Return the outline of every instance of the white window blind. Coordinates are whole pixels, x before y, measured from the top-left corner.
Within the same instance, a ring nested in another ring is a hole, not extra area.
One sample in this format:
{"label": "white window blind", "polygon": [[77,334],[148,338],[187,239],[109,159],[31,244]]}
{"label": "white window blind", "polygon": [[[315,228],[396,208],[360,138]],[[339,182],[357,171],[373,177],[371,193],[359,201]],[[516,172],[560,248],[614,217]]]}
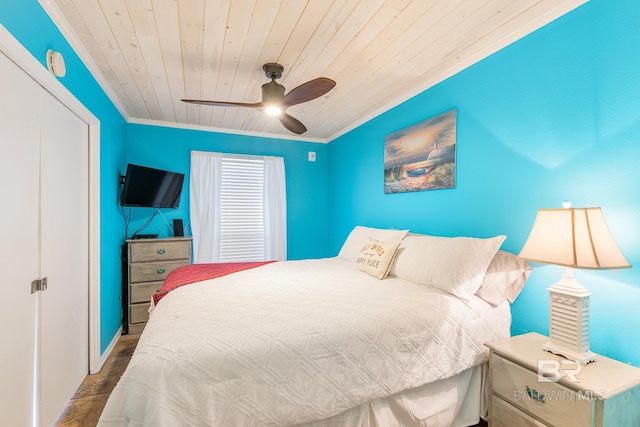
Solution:
{"label": "white window blind", "polygon": [[265,259],[264,222],[263,202],[264,188],[264,159],[256,157],[235,157],[223,156],[221,164],[220,201],[220,262],[258,261]]}

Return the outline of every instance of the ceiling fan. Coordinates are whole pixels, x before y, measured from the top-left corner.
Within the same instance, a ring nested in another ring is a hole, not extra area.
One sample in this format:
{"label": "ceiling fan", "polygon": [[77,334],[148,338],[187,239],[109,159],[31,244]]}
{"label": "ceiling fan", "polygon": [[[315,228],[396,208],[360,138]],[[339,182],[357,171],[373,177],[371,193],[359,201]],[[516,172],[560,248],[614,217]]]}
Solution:
{"label": "ceiling fan", "polygon": [[307,131],[307,128],[298,120],[285,112],[288,107],[313,100],[329,92],[337,83],[329,78],[322,77],[311,80],[296,87],[290,91],[285,96],[285,87],[274,80],[281,78],[284,68],[282,65],[275,63],[266,63],[263,67],[266,77],[271,78],[271,82],[262,85],[262,102],[254,103],[182,99],[182,101],[189,103],[213,106],[248,107],[259,109],[269,115],[276,116],[284,126],[290,131],[297,134],[301,134]]}

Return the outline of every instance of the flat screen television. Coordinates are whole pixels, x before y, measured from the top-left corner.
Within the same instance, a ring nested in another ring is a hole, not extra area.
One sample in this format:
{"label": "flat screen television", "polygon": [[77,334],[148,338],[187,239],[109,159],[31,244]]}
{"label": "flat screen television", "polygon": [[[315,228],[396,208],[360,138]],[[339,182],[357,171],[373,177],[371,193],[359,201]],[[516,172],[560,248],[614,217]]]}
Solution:
{"label": "flat screen television", "polygon": [[138,207],[167,208],[178,208],[184,178],[184,174],[157,169],[147,167],[133,164],[128,164],[120,201],[121,206]]}

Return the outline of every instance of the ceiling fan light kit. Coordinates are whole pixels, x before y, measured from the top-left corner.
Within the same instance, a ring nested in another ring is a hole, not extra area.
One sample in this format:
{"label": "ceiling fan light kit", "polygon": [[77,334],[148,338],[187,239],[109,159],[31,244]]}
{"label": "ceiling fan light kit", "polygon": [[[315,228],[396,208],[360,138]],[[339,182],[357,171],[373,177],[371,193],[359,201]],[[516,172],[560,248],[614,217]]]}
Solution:
{"label": "ceiling fan light kit", "polygon": [[279,106],[275,105],[270,105],[265,108],[265,112],[267,115],[274,116],[279,116],[281,113],[282,115],[282,110]]}
{"label": "ceiling fan light kit", "polygon": [[291,106],[310,101],[324,95],[336,86],[336,82],[328,78],[322,77],[311,80],[298,86],[285,95],[285,87],[274,80],[281,78],[284,68],[283,66],[277,63],[268,63],[263,65],[263,70],[267,78],[271,78],[271,81],[262,85],[262,101],[257,103],[250,103],[226,101],[217,101],[182,99],[184,102],[202,105],[232,107],[248,107],[258,109],[269,115],[277,117],[286,129],[294,133],[299,134],[306,132],[307,128],[298,120],[286,113],[286,109]]}

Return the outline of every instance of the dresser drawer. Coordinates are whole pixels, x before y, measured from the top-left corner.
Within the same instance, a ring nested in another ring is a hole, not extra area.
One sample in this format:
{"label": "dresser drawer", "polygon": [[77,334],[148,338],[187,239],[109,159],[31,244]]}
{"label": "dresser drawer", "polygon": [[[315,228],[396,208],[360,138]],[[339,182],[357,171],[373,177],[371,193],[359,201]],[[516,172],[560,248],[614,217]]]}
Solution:
{"label": "dresser drawer", "polygon": [[148,261],[186,259],[190,259],[191,253],[191,248],[190,241],[186,240],[182,241],[172,241],[168,239],[159,239],[158,241],[139,243],[134,243],[130,245],[130,262],[132,263]]}
{"label": "dresser drawer", "polygon": [[[491,355],[493,391],[515,406],[534,414],[543,421],[553,426],[572,427],[592,426],[594,407],[594,401],[590,399],[585,399],[583,394],[557,383],[551,382],[538,382],[538,374],[497,355]],[[527,389],[530,394],[540,396],[539,401],[529,396]]]}
{"label": "dresser drawer", "polygon": [[150,306],[150,303],[145,303],[141,304],[134,304],[130,305],[129,320],[130,323],[139,323],[148,321],[149,315],[148,310]]}
{"label": "dresser drawer", "polygon": [[130,303],[149,302],[151,298],[151,294],[156,292],[162,287],[163,283],[162,281],[155,281],[153,282],[147,282],[137,283],[131,284],[130,289]]}
{"label": "dresser drawer", "polygon": [[491,399],[492,410],[490,427],[512,427],[516,426],[521,427],[549,427],[546,425],[536,420],[495,395],[493,395]]}
{"label": "dresser drawer", "polygon": [[181,266],[190,264],[190,259],[185,259],[181,260],[152,262],[130,263],[130,279],[131,283],[155,281],[161,281],[165,279],[169,272]]}

